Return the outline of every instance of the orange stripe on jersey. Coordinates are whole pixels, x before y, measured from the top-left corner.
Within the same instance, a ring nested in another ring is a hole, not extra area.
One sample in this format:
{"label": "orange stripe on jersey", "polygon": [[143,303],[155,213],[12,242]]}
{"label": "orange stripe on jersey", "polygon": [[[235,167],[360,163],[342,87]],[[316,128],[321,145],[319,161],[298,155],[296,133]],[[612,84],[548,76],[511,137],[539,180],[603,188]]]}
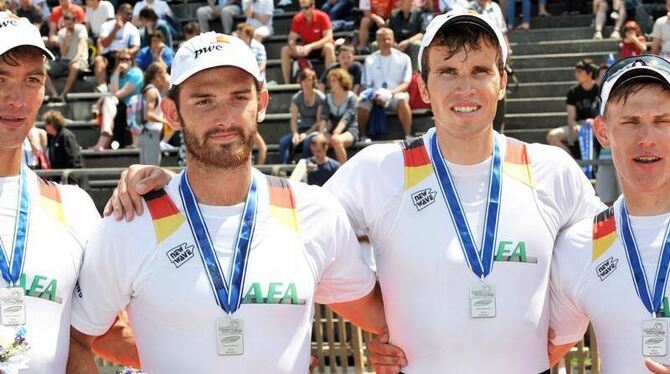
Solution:
{"label": "orange stripe on jersey", "polygon": [[185,219],[183,215],[177,208],[172,200],[162,188],[161,190],[148,193],[143,196],[147,204],[149,210],[152,217],[154,228],[158,243],[162,242],[166,238],[172,234],[184,223]]}
{"label": "orange stripe on jersey", "polygon": [[503,165],[503,170],[506,174],[519,181],[533,188],[535,186],[530,159],[528,153],[527,144],[512,138],[507,138],[504,164]]}
{"label": "orange stripe on jersey", "polygon": [[415,186],[429,176],[433,171],[432,165],[422,138],[418,138],[410,143],[405,142],[403,143],[404,175],[404,189],[407,190]]}
{"label": "orange stripe on jersey", "polygon": [[600,213],[594,218],[593,231],[593,239],[592,260],[596,260],[609,249],[617,238],[616,224],[613,206]]}
{"label": "orange stripe on jersey", "polygon": [[65,225],[65,217],[60,192],[56,184],[55,183],[46,181],[40,178],[38,183],[40,194],[40,206],[46,211],[55,219]]}
{"label": "orange stripe on jersey", "polygon": [[270,176],[267,176],[268,189],[270,200],[270,206],[271,216],[295,232],[300,232],[300,228],[296,206],[296,203],[293,191],[288,181],[282,178]]}

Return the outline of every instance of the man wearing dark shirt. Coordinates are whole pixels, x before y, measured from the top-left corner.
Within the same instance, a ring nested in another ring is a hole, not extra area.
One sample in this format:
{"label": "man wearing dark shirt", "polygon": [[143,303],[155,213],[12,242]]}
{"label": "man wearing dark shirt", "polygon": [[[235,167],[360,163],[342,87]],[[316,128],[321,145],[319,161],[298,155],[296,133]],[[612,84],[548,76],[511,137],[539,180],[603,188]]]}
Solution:
{"label": "man wearing dark shirt", "polygon": [[395,39],[398,43],[395,48],[409,55],[412,62],[412,71],[418,71],[418,63],[417,58],[419,49],[425,27],[422,8],[412,8],[412,0],[399,0],[398,7],[392,14],[389,20],[389,28],[393,31]]}
{"label": "man wearing dark shirt", "polygon": [[50,161],[51,168],[55,169],[82,168],[82,161],[80,153],[80,147],[73,132],[65,128],[65,119],[59,111],[53,110],[45,113],[44,118],[45,126],[48,136],[47,154]]}
{"label": "man wearing dark shirt", "polygon": [[566,103],[567,119],[568,124],[551,130],[547,135],[547,143],[553,145],[560,147],[570,154],[579,158],[580,152],[577,140],[580,126],[583,122],[591,122],[595,116],[593,110],[595,102],[599,93],[599,87],[595,79],[598,72],[598,67],[593,63],[591,59],[584,59],[575,64],[575,77],[578,84],[570,89],[567,95]]}
{"label": "man wearing dark shirt", "polygon": [[338,48],[337,57],[338,62],[334,64],[325,71],[321,77],[318,84],[318,88],[320,91],[325,93],[327,88],[326,85],[327,81],[326,79],[329,72],[334,69],[341,68],[345,69],[351,75],[353,82],[352,91],[358,95],[361,89],[361,83],[363,67],[361,63],[354,60],[355,56],[355,50],[353,46],[349,45],[343,45]]}
{"label": "man wearing dark shirt", "polygon": [[340,163],[328,157],[327,158],[328,140],[322,133],[313,137],[310,146],[313,157],[307,158],[307,183],[311,185],[316,185],[321,186],[338,170],[341,165]]}
{"label": "man wearing dark shirt", "polygon": [[32,0],[21,0],[19,6],[16,10],[16,14],[20,17],[26,18],[34,25],[39,29],[41,29],[43,23],[42,10],[36,6],[32,4]]}

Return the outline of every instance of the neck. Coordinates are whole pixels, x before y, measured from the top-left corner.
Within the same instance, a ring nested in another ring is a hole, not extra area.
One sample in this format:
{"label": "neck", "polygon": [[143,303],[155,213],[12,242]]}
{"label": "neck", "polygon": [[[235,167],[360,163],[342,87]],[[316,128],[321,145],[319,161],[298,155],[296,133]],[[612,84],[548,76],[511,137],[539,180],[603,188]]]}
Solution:
{"label": "neck", "polygon": [[21,166],[22,148],[18,147],[14,149],[0,149],[0,177],[9,177],[19,175]]}
{"label": "neck", "polygon": [[188,169],[188,177],[194,194],[198,202],[202,204],[220,206],[233,205],[244,202],[246,200],[248,189],[252,175],[252,170],[250,161],[236,168],[230,169],[225,169],[204,165],[189,155],[187,157]]}
{"label": "neck", "polygon": [[[622,189],[627,208],[630,215],[639,216],[652,216],[666,213],[670,213],[670,197],[667,192],[667,189],[662,189],[658,191],[650,192],[647,191],[643,192],[630,191],[629,188],[624,187],[624,183],[622,180]],[[631,193],[626,193],[628,189]]]}
{"label": "neck", "polygon": [[310,98],[314,96],[315,94],[315,93],[314,89],[310,87],[310,88],[304,90],[303,93],[306,98]]}
{"label": "neck", "polygon": [[386,48],[384,49],[380,49],[380,54],[384,56],[389,56],[391,54],[391,50],[390,48]]}
{"label": "neck", "polygon": [[593,80],[586,82],[582,84],[582,88],[588,91],[592,89],[595,83],[595,81],[591,81]]}
{"label": "neck", "polygon": [[[494,141],[491,126],[488,126],[478,133],[462,137],[454,134],[450,134],[438,127],[436,127],[438,142],[442,156],[448,161],[456,164],[467,165],[477,164],[489,158],[492,154]],[[462,151],[467,149],[467,153]]]}
{"label": "neck", "polygon": [[338,88],[333,87],[332,89],[332,93],[334,97],[340,98],[346,95],[346,91],[342,88],[340,87],[336,87]]}
{"label": "neck", "polygon": [[317,163],[320,164],[321,164],[327,161],[327,158],[325,154],[321,155],[315,155],[314,157]]}

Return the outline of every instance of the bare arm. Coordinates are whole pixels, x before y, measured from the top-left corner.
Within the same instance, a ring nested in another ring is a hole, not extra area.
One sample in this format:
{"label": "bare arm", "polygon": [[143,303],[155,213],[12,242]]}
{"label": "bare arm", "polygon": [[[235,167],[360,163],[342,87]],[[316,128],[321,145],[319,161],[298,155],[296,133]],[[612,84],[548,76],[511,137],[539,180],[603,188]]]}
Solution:
{"label": "bare arm", "polygon": [[409,87],[409,83],[401,83],[393,89],[391,91],[393,94],[407,91],[408,87]]}
{"label": "bare arm", "polygon": [[323,32],[323,37],[317,41],[316,41],[305,46],[311,50],[316,50],[322,48],[326,43],[331,42],[332,42],[333,38],[333,33],[331,28]]}
{"label": "bare arm", "polygon": [[553,347],[549,349],[549,357],[550,367],[554,367],[571,349],[578,342],[573,342],[575,343],[570,343],[558,346],[550,346]]}
{"label": "bare arm", "polygon": [[660,38],[658,38],[654,37],[653,39],[652,37],[651,54],[655,54],[655,55],[659,53],[661,45],[661,41]]}
{"label": "bare arm", "polygon": [[127,323],[118,316],[113,325],[104,335],[96,337],[84,334],[71,327],[70,336],[70,348],[67,367],[67,374],[97,373],[97,368],[94,359],[93,352],[106,360],[112,361],[123,365],[138,368],[140,367],[140,362],[133,335]]}
{"label": "bare arm", "polygon": [[566,105],[567,118],[568,124],[573,129],[579,125],[576,121],[576,107],[572,105]]}
{"label": "bare arm", "polygon": [[267,153],[267,147],[265,142],[261,135],[257,131],[256,135],[255,144],[258,148],[258,158],[256,164],[259,165],[264,165]]}
{"label": "bare arm", "polygon": [[328,307],[349,321],[367,331],[377,334],[382,333],[386,325],[384,311],[381,296],[381,292],[378,286],[374,286],[376,287],[367,295],[362,298],[348,302],[329,304]]}
{"label": "bare arm", "polygon": [[298,124],[297,126],[299,110],[296,104],[292,103],[291,102],[290,111],[291,116],[290,121],[290,129],[292,134],[298,134]]}
{"label": "bare arm", "polygon": [[162,123],[163,119],[154,112],[156,106],[157,98],[157,90],[151,89],[146,92],[144,96],[146,103],[145,111],[144,115],[148,122]]}

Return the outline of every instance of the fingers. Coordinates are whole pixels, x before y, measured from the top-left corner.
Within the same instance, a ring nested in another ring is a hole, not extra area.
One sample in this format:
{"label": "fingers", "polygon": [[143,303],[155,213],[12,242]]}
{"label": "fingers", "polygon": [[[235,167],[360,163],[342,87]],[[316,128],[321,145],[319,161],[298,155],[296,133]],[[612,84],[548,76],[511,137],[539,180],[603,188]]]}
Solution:
{"label": "fingers", "polygon": [[400,371],[402,367],[406,366],[407,362],[403,351],[397,347],[389,344],[389,335],[387,331],[377,336],[369,342],[368,346],[370,353],[370,360],[375,370],[379,374],[396,374]]}
{"label": "fingers", "polygon": [[318,365],[318,358],[315,356],[311,356],[310,360],[309,369],[309,373],[311,373],[313,369],[315,369]]}
{"label": "fingers", "polygon": [[[115,210],[115,217],[119,221],[125,214],[125,219],[129,222],[133,220],[135,211],[133,206],[133,202],[129,195],[128,186],[126,182],[126,178],[122,178],[119,182],[115,192],[117,192],[116,196],[119,203],[114,206]],[[121,211],[117,214],[116,210],[119,205],[120,204]]]}
{"label": "fingers", "polygon": [[649,358],[645,358],[645,364],[648,370],[653,373],[658,374],[669,374],[670,372],[670,367],[660,364],[656,362]]}

